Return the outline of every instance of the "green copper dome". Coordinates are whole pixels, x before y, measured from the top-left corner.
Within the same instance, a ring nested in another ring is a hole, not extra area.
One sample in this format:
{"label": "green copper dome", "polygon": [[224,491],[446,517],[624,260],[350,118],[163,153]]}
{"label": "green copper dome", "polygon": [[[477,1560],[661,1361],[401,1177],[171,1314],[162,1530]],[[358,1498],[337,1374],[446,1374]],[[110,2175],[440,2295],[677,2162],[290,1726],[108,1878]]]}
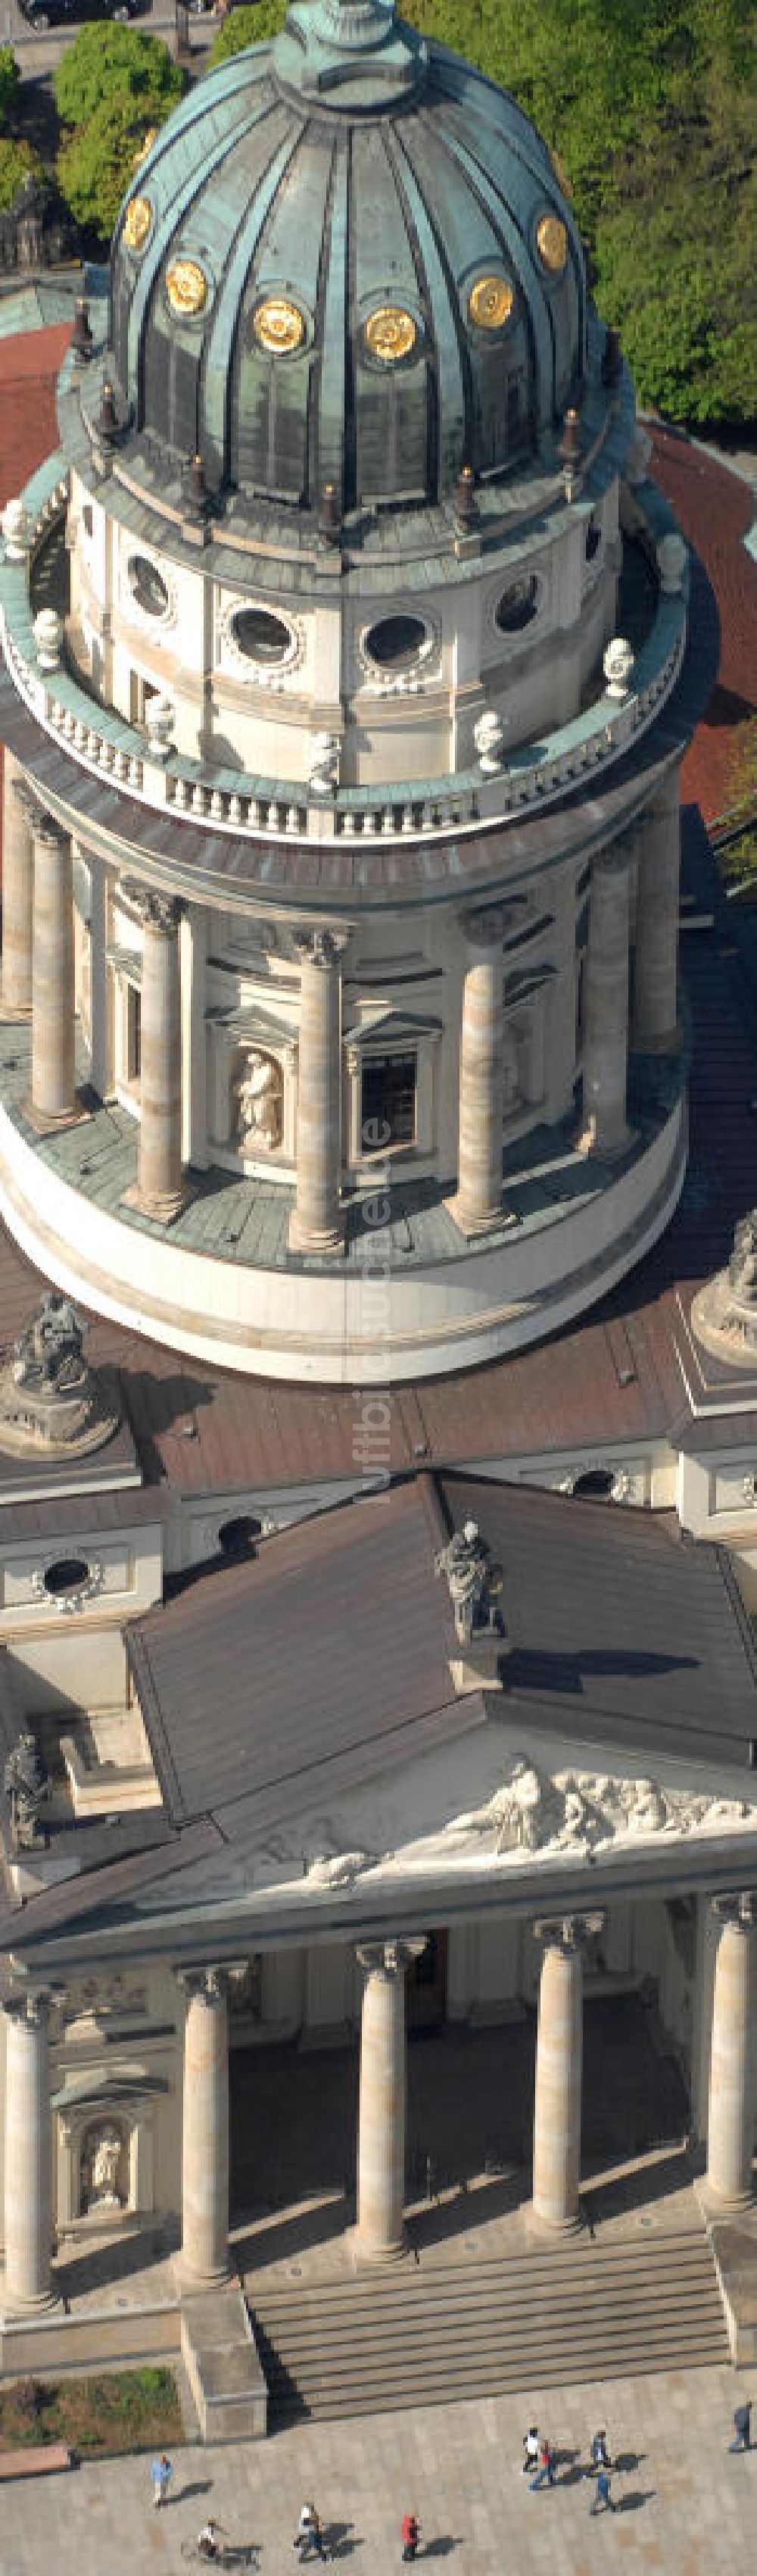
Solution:
{"label": "green copper dome", "polygon": [[138,169],[117,225],[112,256],[111,331],[115,369],[135,426],[178,457],[200,452],[208,482],[316,511],[329,484],[341,511],[438,501],[448,495],[464,463],[480,478],[508,473],[533,455],[568,403],[584,368],[586,291],[582,249],[544,144],[510,97],[455,56],[398,22],[386,0],[298,0],[276,42],[248,49],[206,77],[168,121]]}

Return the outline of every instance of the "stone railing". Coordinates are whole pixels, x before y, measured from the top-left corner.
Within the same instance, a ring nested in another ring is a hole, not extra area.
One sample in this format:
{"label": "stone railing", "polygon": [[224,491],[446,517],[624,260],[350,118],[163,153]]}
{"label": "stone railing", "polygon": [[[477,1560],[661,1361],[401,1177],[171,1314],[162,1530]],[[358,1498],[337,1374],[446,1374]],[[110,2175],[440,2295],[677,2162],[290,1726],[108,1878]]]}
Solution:
{"label": "stone railing", "polygon": [[[487,776],[478,767],[411,785],[393,797],[375,787],[340,788],[317,796],[303,781],[273,781],[208,767],[172,751],[160,760],[144,734],[98,703],[66,667],[44,676],[38,667],[30,603],[28,561],[0,566],[0,640],[17,693],[46,732],[59,739],[78,764],[117,782],[152,808],[169,809],[218,831],[321,841],[454,834],[469,823],[493,824],[525,809],[545,808],[576,784],[599,775],[644,734],[676,684],[686,645],[686,591],[660,597],[650,633],[637,655],[628,694],[621,701],[604,694],[557,732],[515,752]],[[32,479],[23,497],[33,525],[28,552],[32,557],[64,507],[68,489],[58,453]]]}

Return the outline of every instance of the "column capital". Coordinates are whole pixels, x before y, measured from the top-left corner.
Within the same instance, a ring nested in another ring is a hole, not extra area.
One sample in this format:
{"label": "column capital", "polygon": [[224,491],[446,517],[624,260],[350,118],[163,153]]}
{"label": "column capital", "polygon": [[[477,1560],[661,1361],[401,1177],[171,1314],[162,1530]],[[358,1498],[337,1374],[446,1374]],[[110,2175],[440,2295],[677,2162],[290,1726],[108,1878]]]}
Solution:
{"label": "column capital", "polygon": [[565,1955],[580,1951],[588,1941],[602,1930],[605,1919],[604,1911],[597,1911],[552,1917],[538,1918],[532,1922],[531,1929],[535,1938],[547,1948],[558,1949]]}
{"label": "column capital", "polygon": [[40,804],[36,798],[32,798],[32,825],[35,839],[44,843],[51,848],[58,847],[61,851],[70,847],[71,836],[62,823],[51,813]]}
{"label": "column capital", "polygon": [[461,926],[470,945],[490,949],[502,944],[504,939],[506,906],[500,903],[467,909],[460,916]]}
{"label": "column capital", "polygon": [[137,911],[145,927],[154,928],[164,935],[168,935],[178,926],[184,907],[180,898],[163,894],[138,880],[122,879],[118,891]]}
{"label": "column capital", "polygon": [[634,842],[632,828],[625,833],[608,848],[599,852],[593,863],[592,877],[610,880],[624,876],[630,868],[634,857]]}
{"label": "column capital", "polygon": [[338,966],[351,938],[351,931],[317,926],[307,926],[296,929],[293,934],[293,944],[302,963],[309,963],[324,969],[331,969]]}
{"label": "column capital", "polygon": [[731,1891],[713,1895],[710,1899],[712,1909],[717,1919],[724,1923],[740,1924],[745,1930],[757,1927],[757,1890]]}
{"label": "column capital", "polygon": [[356,1955],[360,1966],[369,1973],[379,1972],[393,1978],[399,1977],[422,1955],[427,1945],[427,1934],[412,1936],[372,1941],[357,1946]]}
{"label": "column capital", "polygon": [[199,1995],[209,2002],[225,2002],[233,1976],[239,1973],[239,1963],[209,1963],[199,1966],[178,1967],[175,1972],[178,1982],[190,2000]]}
{"label": "column capital", "polygon": [[25,2023],[29,2029],[46,2028],[53,2007],[64,1991],[62,1987],[44,1986],[21,1992],[14,1992],[3,1998],[3,2010],[9,2020]]}
{"label": "column capital", "polygon": [[11,792],[16,803],[32,827],[36,827],[43,810],[40,805],[39,798],[31,783],[23,777],[13,780]]}

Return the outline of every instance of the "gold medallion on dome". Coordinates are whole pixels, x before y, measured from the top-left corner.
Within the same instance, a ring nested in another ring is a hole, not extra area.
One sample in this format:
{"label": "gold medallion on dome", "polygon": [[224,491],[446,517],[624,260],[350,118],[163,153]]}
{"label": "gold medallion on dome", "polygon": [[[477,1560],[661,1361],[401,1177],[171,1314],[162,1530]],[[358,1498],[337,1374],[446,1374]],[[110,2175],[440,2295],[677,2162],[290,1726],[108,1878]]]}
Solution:
{"label": "gold medallion on dome", "polygon": [[165,282],[167,299],[172,312],[180,319],[192,318],[202,312],[207,301],[208,291],[208,281],[202,269],[197,262],[189,258],[180,258],[167,270]]}
{"label": "gold medallion on dome", "polygon": [[566,226],[560,217],[550,214],[542,217],[538,223],[536,237],[538,250],[544,266],[553,274],[559,274],[565,267],[568,247]]}
{"label": "gold medallion on dome", "polygon": [[411,352],[416,342],[417,330],[413,316],[403,308],[387,305],[375,309],[364,325],[364,339],[371,356],[386,364],[397,363]]}
{"label": "gold medallion on dome", "polygon": [[150,202],[146,197],[136,195],[129,203],[124,220],[123,235],[127,248],[136,253],[142,252],[152,227],[153,211]]}
{"label": "gold medallion on dome", "polygon": [[511,314],[514,300],[513,288],[508,281],[498,275],[485,275],[478,278],[471,288],[468,299],[468,312],[470,321],[478,328],[489,331],[495,331],[502,328]]}
{"label": "gold medallion on dome", "polygon": [[260,347],[271,355],[287,355],[296,351],[304,341],[306,328],[304,316],[298,306],[285,296],[270,296],[258,305],[253,317],[253,334]]}
{"label": "gold medallion on dome", "polygon": [[151,127],[147,131],[143,141],[137,152],[133,155],[132,169],[136,172],[149,154],[157,138],[158,128]]}

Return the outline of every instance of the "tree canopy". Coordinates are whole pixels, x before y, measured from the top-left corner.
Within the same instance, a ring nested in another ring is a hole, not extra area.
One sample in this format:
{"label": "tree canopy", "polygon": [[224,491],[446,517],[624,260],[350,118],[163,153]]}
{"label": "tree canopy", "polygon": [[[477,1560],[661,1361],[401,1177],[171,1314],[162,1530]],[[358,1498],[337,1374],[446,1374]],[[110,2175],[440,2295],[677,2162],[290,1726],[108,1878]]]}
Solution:
{"label": "tree canopy", "polygon": [[5,44],[0,47],[0,131],[17,104],[20,81],[19,68],[10,44]]}
{"label": "tree canopy", "polygon": [[284,23],[286,12],[285,0],[254,0],[254,5],[243,5],[230,9],[214,38],[208,57],[209,67],[213,67],[251,45],[265,41],[278,32]]}
{"label": "tree canopy", "polygon": [[185,78],[161,40],[123,25],[84,24],[59,62],[54,77],[56,102],[64,127],[68,128],[58,153],[56,171],[59,188],[76,221],[104,239],[112,232],[121,202],[149,130],[159,128],[184,93]]}
{"label": "tree canopy", "polygon": [[38,179],[44,175],[43,163],[38,153],[24,140],[0,136],[0,211],[9,211],[25,178],[31,173]]}

